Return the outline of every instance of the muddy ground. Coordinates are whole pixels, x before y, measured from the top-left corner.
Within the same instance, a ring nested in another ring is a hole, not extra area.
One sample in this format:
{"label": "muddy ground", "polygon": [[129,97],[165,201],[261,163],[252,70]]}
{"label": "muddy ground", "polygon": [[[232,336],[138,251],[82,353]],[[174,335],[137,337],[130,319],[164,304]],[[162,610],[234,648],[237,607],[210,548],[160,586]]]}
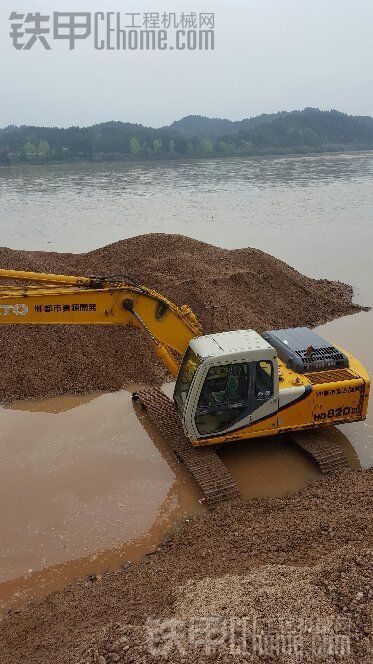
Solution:
{"label": "muddy ground", "polygon": [[[372,662],[373,558],[373,471],[353,471],[324,479],[296,495],[229,504],[185,522],[139,565],[124,562],[122,570],[81,580],[35,604],[7,613],[0,625],[0,664],[99,664],[137,662],[201,663],[208,662],[315,662],[338,661],[363,664]],[[153,235],[133,238],[81,256],[0,250],[0,267],[79,274],[128,274],[135,280],[159,290],[179,304],[188,303],[200,317],[206,330],[210,332],[211,314],[207,307],[216,305],[214,329],[226,329],[228,308],[231,328],[250,327],[260,330],[286,326],[315,325],[359,309],[352,302],[352,288],[339,283],[309,279],[278,260],[255,249],[224,250],[178,236]],[[166,376],[162,366],[155,362],[152,350],[138,332],[112,328],[2,327],[0,357],[2,367],[0,397],[1,401],[67,392],[117,389],[130,380],[160,383]],[[167,621],[160,626],[146,621],[150,618]]]}
{"label": "muddy ground", "polygon": [[[340,661],[364,664],[372,661],[373,555],[373,471],[350,471],[337,478],[324,479],[298,494],[276,499],[254,499],[245,504],[227,505],[212,514],[201,515],[188,521],[141,564],[125,564],[123,570],[90,580],[82,580],[17,614],[10,614],[1,625],[0,648],[2,664],[30,663],[37,664],[82,664],[95,662],[199,662],[309,662]],[[265,633],[284,634],[296,634],[303,658],[297,659],[289,646],[284,655],[258,655],[258,642],[253,645],[251,632],[255,615],[257,628]],[[214,617],[218,645],[207,654],[205,645],[197,642],[203,637],[206,616]],[[167,619],[179,636],[178,649],[171,649],[172,640],[155,625],[146,627],[147,618]],[[233,620],[235,634],[224,634],[224,625]],[[186,626],[197,625],[202,632],[186,635]],[[244,637],[248,654],[230,654],[231,647],[244,651]],[[248,617],[246,638],[240,619]],[[168,656],[158,656],[164,647]],[[333,650],[339,657],[328,657]]]}
{"label": "muddy ground", "polygon": [[[179,235],[154,234],[131,238],[85,254],[66,254],[18,251],[0,248],[0,268],[82,275],[127,275],[137,282],[156,289],[179,305],[189,304],[202,321],[205,332],[254,327],[257,331],[300,325],[314,326],[360,309],[352,303],[352,288],[341,283],[307,278],[275,257],[255,249],[225,250]],[[0,380],[0,401],[94,391],[118,390],[128,382],[161,383],[168,378],[164,365],[156,358],[152,344],[140,331],[118,327],[62,326],[8,326],[0,327],[0,363],[2,368]]]}

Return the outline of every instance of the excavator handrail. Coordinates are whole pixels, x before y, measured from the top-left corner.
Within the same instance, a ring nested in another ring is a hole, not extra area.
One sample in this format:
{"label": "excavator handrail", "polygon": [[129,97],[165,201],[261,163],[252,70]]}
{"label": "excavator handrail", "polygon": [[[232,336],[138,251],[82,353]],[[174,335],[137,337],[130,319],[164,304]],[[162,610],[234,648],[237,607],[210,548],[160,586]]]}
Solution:
{"label": "excavator handrail", "polygon": [[34,281],[39,283],[56,284],[66,284],[91,286],[96,277],[91,277],[73,276],[48,273],[42,273],[27,271],[0,269],[0,280]]}
{"label": "excavator handrail", "polygon": [[0,269],[0,280],[5,280],[28,281],[40,283],[47,285],[52,285],[65,284],[89,287],[94,287],[99,285],[104,282],[109,283],[130,284],[134,286],[139,286],[130,276],[123,274],[117,274],[105,276],[100,275],[90,276],[89,277],[83,276],[68,275],[27,271]]}

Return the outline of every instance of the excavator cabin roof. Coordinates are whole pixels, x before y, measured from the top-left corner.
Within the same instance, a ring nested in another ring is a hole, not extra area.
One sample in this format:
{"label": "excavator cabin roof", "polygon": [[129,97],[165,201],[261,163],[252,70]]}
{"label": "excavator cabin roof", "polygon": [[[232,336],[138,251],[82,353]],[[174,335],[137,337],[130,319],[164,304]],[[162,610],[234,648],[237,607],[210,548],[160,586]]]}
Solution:
{"label": "excavator cabin roof", "polygon": [[270,344],[261,337],[258,333],[253,330],[239,330],[235,331],[230,331],[201,336],[190,341],[190,345],[194,352],[200,357],[204,359],[217,356],[230,354],[243,353],[250,351],[266,351],[271,350],[275,356],[276,352]]}

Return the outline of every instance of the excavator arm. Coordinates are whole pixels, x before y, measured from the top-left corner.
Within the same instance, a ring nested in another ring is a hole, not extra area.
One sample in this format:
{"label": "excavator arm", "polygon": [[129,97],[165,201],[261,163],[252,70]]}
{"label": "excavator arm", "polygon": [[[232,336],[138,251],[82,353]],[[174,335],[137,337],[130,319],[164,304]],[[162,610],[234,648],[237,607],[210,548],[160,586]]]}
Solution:
{"label": "excavator arm", "polygon": [[8,270],[0,270],[0,280],[7,285],[0,286],[0,324],[13,324],[116,325],[123,325],[143,329],[153,339],[157,355],[163,360],[173,375],[177,375],[179,367],[173,352],[183,355],[191,339],[201,334],[201,327],[196,317],[187,305],[179,307],[157,292],[119,276],[111,277],[80,277]]}

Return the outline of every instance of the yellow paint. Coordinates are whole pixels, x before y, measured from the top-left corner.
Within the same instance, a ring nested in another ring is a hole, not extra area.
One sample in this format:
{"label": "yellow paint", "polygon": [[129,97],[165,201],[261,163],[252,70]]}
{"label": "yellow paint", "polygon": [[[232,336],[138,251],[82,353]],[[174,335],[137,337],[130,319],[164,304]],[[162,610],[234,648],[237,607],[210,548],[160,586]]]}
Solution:
{"label": "yellow paint", "polygon": [[[307,429],[335,424],[360,421],[365,419],[369,400],[370,382],[369,375],[358,360],[344,350],[342,351],[349,356],[351,380],[334,381],[312,385],[306,374],[297,374],[286,367],[282,361],[278,360],[279,370],[283,378],[280,382],[280,388],[299,386],[306,386],[313,389],[303,399],[280,410],[260,421],[238,429],[231,433],[213,437],[192,441],[193,446],[212,445],[274,435],[295,430]],[[321,379],[324,372],[318,372]]]}
{"label": "yellow paint", "polygon": [[[201,327],[196,317],[187,305],[178,307],[166,298],[148,288],[120,282],[115,283],[100,281],[96,278],[73,277],[1,270],[0,275],[1,279],[38,281],[40,285],[14,286],[3,287],[0,291],[0,324],[27,324],[120,325],[142,327],[129,311],[124,309],[123,304],[125,300],[132,300],[136,311],[154,340],[159,352],[167,359],[166,364],[175,371],[178,366],[170,357],[170,350],[183,355],[191,339],[201,334]],[[13,308],[18,306],[18,312],[21,307],[27,307],[26,315],[16,314]],[[160,346],[165,348],[168,352],[161,351]],[[93,283],[100,287],[91,287]]]}

